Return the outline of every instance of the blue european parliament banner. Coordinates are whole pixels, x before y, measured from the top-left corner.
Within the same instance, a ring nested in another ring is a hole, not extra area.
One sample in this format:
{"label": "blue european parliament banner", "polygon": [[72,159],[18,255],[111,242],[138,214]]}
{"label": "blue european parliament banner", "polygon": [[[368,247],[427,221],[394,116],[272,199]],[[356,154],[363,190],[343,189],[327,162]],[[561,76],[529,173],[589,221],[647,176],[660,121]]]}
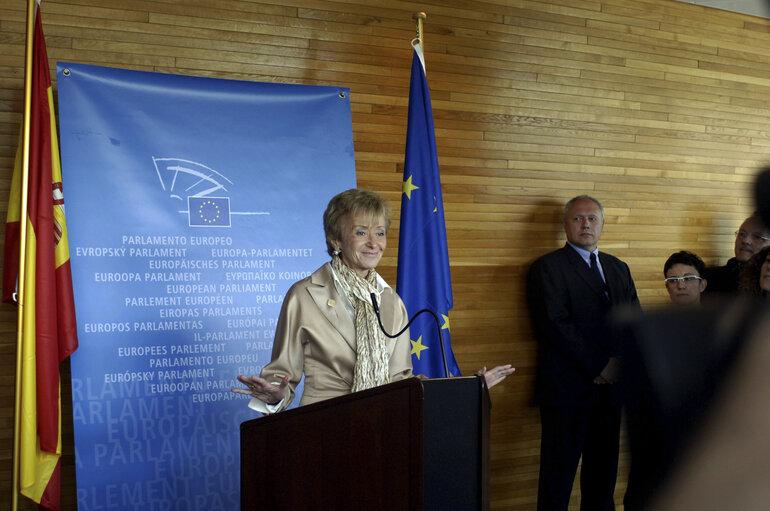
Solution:
{"label": "blue european parliament banner", "polygon": [[58,63],[58,83],[62,167],[67,196],[67,217],[80,347],[71,360],[78,510],[231,510],[239,508],[239,423],[259,416],[247,408],[248,398],[229,392],[238,374],[257,374],[270,359],[274,328],[287,287],[327,261],[321,214],[332,195],[356,185],[349,94],[347,88],[257,83],[172,75]]}

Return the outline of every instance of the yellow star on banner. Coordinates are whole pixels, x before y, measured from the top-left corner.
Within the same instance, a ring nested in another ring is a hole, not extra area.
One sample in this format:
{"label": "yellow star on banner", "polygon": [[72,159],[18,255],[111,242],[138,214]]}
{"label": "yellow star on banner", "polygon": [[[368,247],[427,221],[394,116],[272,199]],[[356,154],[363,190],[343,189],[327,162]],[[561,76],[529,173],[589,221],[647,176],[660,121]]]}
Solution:
{"label": "yellow star on banner", "polygon": [[420,360],[421,351],[428,349],[430,349],[422,344],[422,336],[420,336],[417,341],[410,340],[412,345],[412,349],[410,354],[417,356],[418,360]]}
{"label": "yellow star on banner", "polygon": [[444,322],[441,328],[442,330],[445,329],[449,330],[451,332],[449,320],[449,316],[443,314],[441,315],[444,320]]}
{"label": "yellow star on banner", "polygon": [[402,183],[402,192],[407,195],[407,199],[411,199],[411,192],[414,190],[419,189],[419,187],[415,185],[412,184],[412,176],[410,175],[407,179],[407,180]]}

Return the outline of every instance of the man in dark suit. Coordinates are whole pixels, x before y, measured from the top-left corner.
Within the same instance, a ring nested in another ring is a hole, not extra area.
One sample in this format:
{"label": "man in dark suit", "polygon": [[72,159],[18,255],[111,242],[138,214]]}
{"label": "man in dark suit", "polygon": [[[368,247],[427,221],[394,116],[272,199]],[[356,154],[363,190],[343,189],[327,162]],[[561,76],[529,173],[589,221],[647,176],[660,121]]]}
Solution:
{"label": "man in dark suit", "polygon": [[582,457],[581,482],[581,511],[614,511],[614,490],[617,474],[621,413],[619,394],[615,384],[618,379],[620,346],[612,333],[609,320],[610,311],[624,304],[640,310],[636,289],[627,264],[609,254],[599,253],[597,246],[604,224],[604,211],[598,200],[581,194],[565,204],[563,224],[568,243],[562,248],[541,257],[533,263],[529,273],[527,294],[538,344],[539,361],[535,397],[540,406],[542,427],[538,511],[567,510],[578,463]]}

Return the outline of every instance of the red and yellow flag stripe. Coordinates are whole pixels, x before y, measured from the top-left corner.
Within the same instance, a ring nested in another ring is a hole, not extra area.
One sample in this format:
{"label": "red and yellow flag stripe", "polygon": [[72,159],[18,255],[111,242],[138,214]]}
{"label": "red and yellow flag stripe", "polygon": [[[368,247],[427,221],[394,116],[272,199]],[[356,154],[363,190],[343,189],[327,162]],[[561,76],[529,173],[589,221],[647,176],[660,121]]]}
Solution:
{"label": "red and yellow flag stripe", "polygon": [[3,299],[9,299],[16,285],[19,266],[13,264],[23,252],[25,265],[20,326],[21,352],[19,372],[20,376],[20,415],[18,435],[19,492],[49,509],[58,510],[60,506],[61,404],[59,364],[77,348],[77,339],[66,224],[64,213],[59,153],[50,76],[39,8],[36,14],[33,49],[32,90],[30,115],[29,163],[26,227],[26,239],[20,241],[22,156],[17,153],[7,220],[6,243],[6,263],[4,271]]}

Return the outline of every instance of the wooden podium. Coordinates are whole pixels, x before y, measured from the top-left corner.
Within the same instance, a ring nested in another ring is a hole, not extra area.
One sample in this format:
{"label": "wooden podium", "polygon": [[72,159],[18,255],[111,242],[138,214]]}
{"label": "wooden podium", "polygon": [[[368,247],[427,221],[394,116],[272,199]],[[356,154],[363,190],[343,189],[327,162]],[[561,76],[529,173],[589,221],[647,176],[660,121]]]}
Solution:
{"label": "wooden podium", "polygon": [[489,398],[484,378],[474,377],[422,380],[413,378],[241,423],[241,511],[263,510],[308,510],[323,509],[346,510],[486,510],[489,506]]}

